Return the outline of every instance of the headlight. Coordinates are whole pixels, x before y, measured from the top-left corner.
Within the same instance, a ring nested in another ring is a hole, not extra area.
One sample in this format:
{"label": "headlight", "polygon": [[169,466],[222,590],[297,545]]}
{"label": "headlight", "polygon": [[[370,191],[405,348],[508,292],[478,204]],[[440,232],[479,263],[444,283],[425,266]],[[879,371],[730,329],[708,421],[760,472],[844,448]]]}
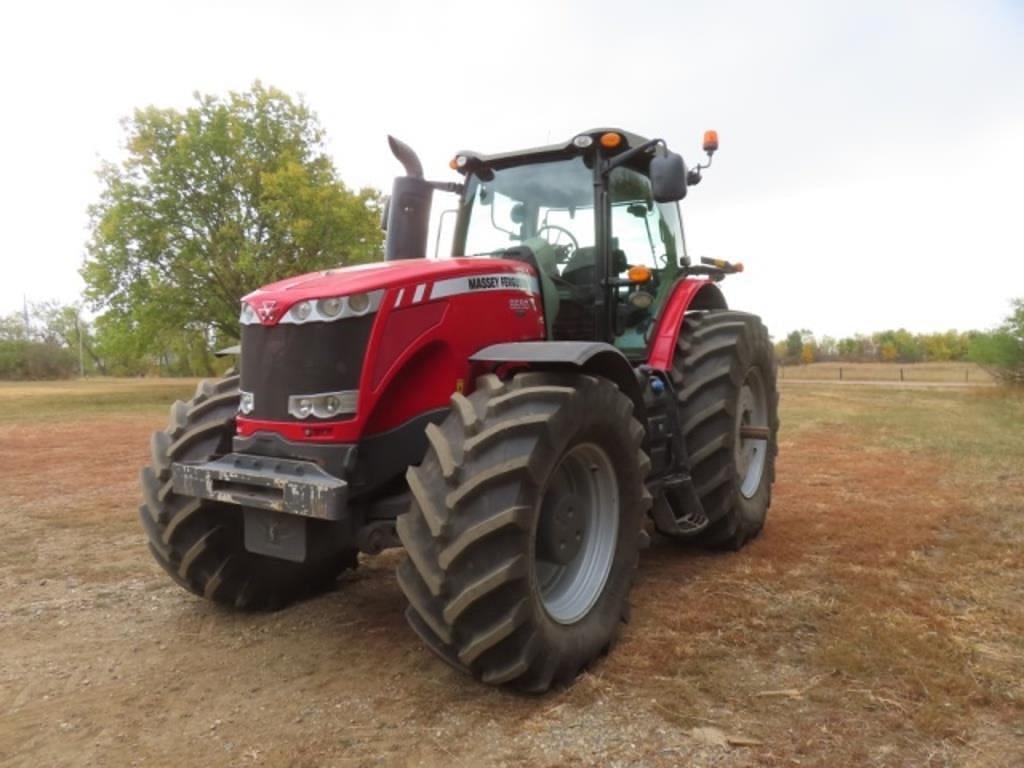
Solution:
{"label": "headlight", "polygon": [[628,300],[631,305],[638,309],[645,310],[650,308],[654,302],[655,298],[650,292],[639,290],[629,294]]}
{"label": "headlight", "polygon": [[[328,322],[345,318],[362,316],[378,310],[385,291],[380,289],[370,292],[353,294],[346,296],[327,297],[317,300],[304,300],[297,303],[288,310],[279,322],[283,324],[300,324],[310,322]],[[257,314],[251,309],[253,322],[257,322]]]}
{"label": "headlight", "polygon": [[325,299],[318,301],[318,308],[321,314],[329,318],[334,318],[340,313],[343,307],[343,301],[339,296],[333,298]]}
{"label": "headlight", "polygon": [[243,414],[250,414],[254,408],[254,395],[250,392],[240,391],[240,398],[238,410]]}
{"label": "headlight", "polygon": [[357,315],[362,315],[366,313],[370,306],[370,296],[364,293],[350,295],[347,300],[348,307],[352,314]]}
{"label": "headlight", "polygon": [[345,415],[355,414],[358,397],[358,390],[343,391],[306,395],[293,395],[288,398],[288,413],[297,419],[305,419],[311,416],[318,418],[330,418]]}
{"label": "headlight", "polygon": [[241,324],[254,324],[259,322],[256,311],[248,303],[243,301],[241,304],[240,321]]}

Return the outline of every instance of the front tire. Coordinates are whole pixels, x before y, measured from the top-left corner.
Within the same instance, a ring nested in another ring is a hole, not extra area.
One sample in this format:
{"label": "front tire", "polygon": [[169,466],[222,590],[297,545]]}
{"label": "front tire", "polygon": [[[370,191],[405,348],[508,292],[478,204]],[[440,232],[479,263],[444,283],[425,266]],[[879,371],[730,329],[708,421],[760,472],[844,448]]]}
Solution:
{"label": "front tire", "polygon": [[[738,549],[762,531],[770,503],[778,449],[777,438],[779,423],[774,350],[764,324],[754,315],[734,311],[717,310],[687,314],[679,338],[673,374],[680,407],[683,434],[691,464],[691,474],[705,514],[698,527],[693,525],[692,511],[674,507],[677,516],[699,531],[685,538],[698,544],[717,549]],[[767,439],[744,438],[744,434],[756,430],[767,430]]]}
{"label": "front tire", "polygon": [[447,662],[483,681],[538,693],[569,681],[613,644],[624,617],[650,497],[643,484],[650,462],[640,449],[644,430],[632,416],[632,402],[607,380],[572,374],[537,372],[520,374],[507,383],[490,374],[480,379],[472,396],[454,395],[452,414],[439,426],[428,427],[429,448],[421,465],[406,474],[414,500],[408,513],[398,518],[397,531],[409,557],[398,568],[398,580],[409,602],[406,618],[428,646]]}
{"label": "front tire", "polygon": [[238,375],[199,383],[194,398],[188,402],[177,401],[171,407],[168,429],[154,433],[151,442],[152,464],[141,471],[143,502],[138,512],[147,536],[149,548],[156,561],[182,588],[218,603],[251,610],[273,610],[331,587],[341,570],[355,566],[357,553],[353,550],[318,562],[295,563],[255,554],[245,549],[242,510],[237,506],[176,494],[171,485],[171,464],[179,461],[212,459],[230,452],[239,398]]}

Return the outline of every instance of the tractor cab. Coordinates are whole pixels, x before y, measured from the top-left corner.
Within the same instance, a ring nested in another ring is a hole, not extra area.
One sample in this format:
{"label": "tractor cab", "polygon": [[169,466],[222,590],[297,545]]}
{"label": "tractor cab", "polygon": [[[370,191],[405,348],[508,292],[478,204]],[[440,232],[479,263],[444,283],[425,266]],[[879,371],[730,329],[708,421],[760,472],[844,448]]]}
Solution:
{"label": "tractor cab", "polygon": [[[687,173],[681,157],[669,151],[663,142],[615,129],[597,129],[580,133],[567,143],[495,155],[460,151],[449,164],[465,178],[461,185],[424,184],[459,192],[460,199],[451,256],[456,257],[484,255],[529,262],[540,279],[548,340],[592,340],[612,343],[630,358],[644,358],[655,322],[683,268],[688,262],[678,202],[686,194],[687,184],[699,180],[699,171]],[[398,178],[396,192],[400,196],[408,178]],[[396,252],[388,256],[404,258],[407,254]],[[408,250],[417,256],[421,249]]]}

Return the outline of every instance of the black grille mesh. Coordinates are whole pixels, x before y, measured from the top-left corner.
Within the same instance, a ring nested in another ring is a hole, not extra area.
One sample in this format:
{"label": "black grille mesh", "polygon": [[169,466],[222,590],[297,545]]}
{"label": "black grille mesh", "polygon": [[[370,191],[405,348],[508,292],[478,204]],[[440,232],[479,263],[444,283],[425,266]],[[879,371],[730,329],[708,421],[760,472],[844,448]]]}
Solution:
{"label": "black grille mesh", "polygon": [[311,394],[357,389],[369,337],[375,315],[361,317],[329,322],[314,322],[303,324],[283,324],[274,326],[246,325],[242,326],[241,389],[254,394],[254,410],[248,417],[271,420],[295,420],[288,412],[289,395]]}

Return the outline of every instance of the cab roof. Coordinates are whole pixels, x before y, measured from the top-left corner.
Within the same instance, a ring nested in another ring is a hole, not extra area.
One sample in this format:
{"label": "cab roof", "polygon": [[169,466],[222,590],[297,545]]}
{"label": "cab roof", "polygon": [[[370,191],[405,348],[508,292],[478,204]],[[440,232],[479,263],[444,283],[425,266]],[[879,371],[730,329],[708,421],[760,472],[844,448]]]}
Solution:
{"label": "cab roof", "polygon": [[478,166],[501,167],[564,157],[582,152],[587,147],[580,147],[575,143],[580,137],[589,136],[595,144],[599,141],[600,136],[606,133],[616,133],[623,137],[623,142],[617,149],[624,150],[646,143],[648,139],[632,132],[612,127],[601,127],[590,129],[577,133],[565,143],[555,144],[494,154],[488,154],[467,150],[456,153],[456,158],[465,157],[469,161],[456,168],[458,172],[465,173]]}

